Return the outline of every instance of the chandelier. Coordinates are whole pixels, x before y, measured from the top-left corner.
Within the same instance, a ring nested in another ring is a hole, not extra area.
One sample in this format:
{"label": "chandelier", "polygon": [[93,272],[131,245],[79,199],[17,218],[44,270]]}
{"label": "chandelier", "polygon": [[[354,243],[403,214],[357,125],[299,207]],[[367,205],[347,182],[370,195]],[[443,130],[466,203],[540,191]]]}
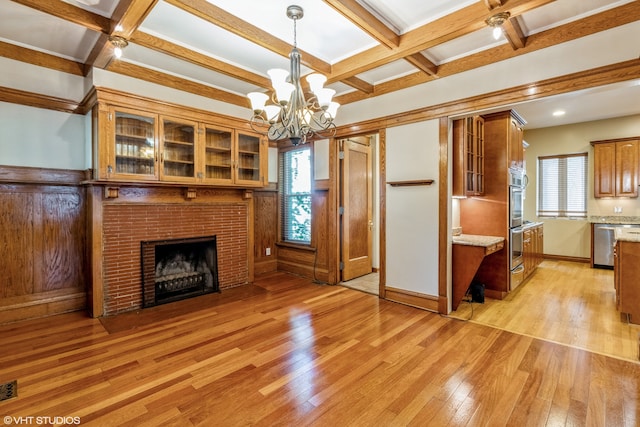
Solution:
{"label": "chandelier", "polygon": [[[335,132],[334,120],[339,104],[331,100],[336,90],[322,87],[328,78],[316,72],[305,77],[313,95],[306,101],[300,80],[300,60],[301,56],[297,48],[296,31],[296,22],[303,17],[303,9],[296,5],[292,5],[287,8],[287,17],[293,20],[293,48],[289,55],[290,61],[290,71],[282,69],[272,69],[268,70],[273,88],[273,93],[271,97],[272,104],[265,105],[270,98],[267,94],[259,92],[252,92],[247,95],[250,100],[253,114],[250,120],[251,127],[256,131],[267,135],[270,140],[276,140],[289,139],[294,146],[306,142],[308,137],[330,133],[332,136]],[[259,131],[267,127],[267,132]]]}

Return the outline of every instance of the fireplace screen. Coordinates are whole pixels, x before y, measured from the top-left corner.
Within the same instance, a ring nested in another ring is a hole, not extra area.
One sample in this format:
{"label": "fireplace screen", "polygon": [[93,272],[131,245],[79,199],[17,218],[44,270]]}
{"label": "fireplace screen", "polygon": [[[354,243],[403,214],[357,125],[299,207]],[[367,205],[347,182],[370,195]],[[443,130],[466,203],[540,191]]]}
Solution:
{"label": "fireplace screen", "polygon": [[215,236],[180,239],[149,241],[141,241],[143,288],[143,308],[219,291],[217,268],[217,249]]}

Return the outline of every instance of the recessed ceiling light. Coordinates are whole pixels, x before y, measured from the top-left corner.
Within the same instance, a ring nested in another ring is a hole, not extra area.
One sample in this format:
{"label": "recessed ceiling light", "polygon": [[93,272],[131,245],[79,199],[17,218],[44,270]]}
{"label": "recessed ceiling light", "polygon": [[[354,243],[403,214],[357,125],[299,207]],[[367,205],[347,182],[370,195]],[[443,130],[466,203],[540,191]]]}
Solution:
{"label": "recessed ceiling light", "polygon": [[565,111],[563,110],[556,110],[558,111],[554,111],[553,114],[554,117],[559,117],[565,115]]}

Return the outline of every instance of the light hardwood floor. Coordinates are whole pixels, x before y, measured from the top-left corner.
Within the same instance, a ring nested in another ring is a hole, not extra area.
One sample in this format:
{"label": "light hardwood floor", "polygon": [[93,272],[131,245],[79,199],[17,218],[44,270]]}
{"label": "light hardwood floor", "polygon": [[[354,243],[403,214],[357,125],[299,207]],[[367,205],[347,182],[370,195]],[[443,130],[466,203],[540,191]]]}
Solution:
{"label": "light hardwood floor", "polygon": [[81,426],[446,426],[551,425],[636,426],[640,420],[640,364],[634,363],[470,322],[465,322],[381,299],[373,295],[339,286],[315,285],[308,280],[279,273],[258,278],[255,284],[99,321],[76,313],[0,326],[0,382],[18,379],[18,397],[0,402],[0,413],[16,424],[20,417],[78,417]]}
{"label": "light hardwood floor", "polygon": [[612,270],[592,269],[589,264],[563,261],[544,260],[531,278],[502,301],[486,299],[484,304],[462,302],[452,316],[462,319],[470,319],[474,322],[577,347],[620,358],[638,361],[638,337],[640,326],[628,323],[627,317],[616,310]]}

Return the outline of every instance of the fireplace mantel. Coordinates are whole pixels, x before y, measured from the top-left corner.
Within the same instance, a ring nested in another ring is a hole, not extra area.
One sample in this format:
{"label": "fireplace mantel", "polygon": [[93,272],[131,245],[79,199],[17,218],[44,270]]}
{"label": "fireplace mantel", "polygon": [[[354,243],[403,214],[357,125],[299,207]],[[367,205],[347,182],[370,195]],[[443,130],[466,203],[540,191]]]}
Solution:
{"label": "fireplace mantel", "polygon": [[253,282],[253,242],[254,206],[251,190],[197,186],[134,183],[86,182],[89,202],[88,222],[89,255],[88,306],[90,314],[94,317],[106,316],[142,308],[142,278],[140,256],[140,242],[146,240],[185,238],[210,235],[217,235],[220,290]]}

